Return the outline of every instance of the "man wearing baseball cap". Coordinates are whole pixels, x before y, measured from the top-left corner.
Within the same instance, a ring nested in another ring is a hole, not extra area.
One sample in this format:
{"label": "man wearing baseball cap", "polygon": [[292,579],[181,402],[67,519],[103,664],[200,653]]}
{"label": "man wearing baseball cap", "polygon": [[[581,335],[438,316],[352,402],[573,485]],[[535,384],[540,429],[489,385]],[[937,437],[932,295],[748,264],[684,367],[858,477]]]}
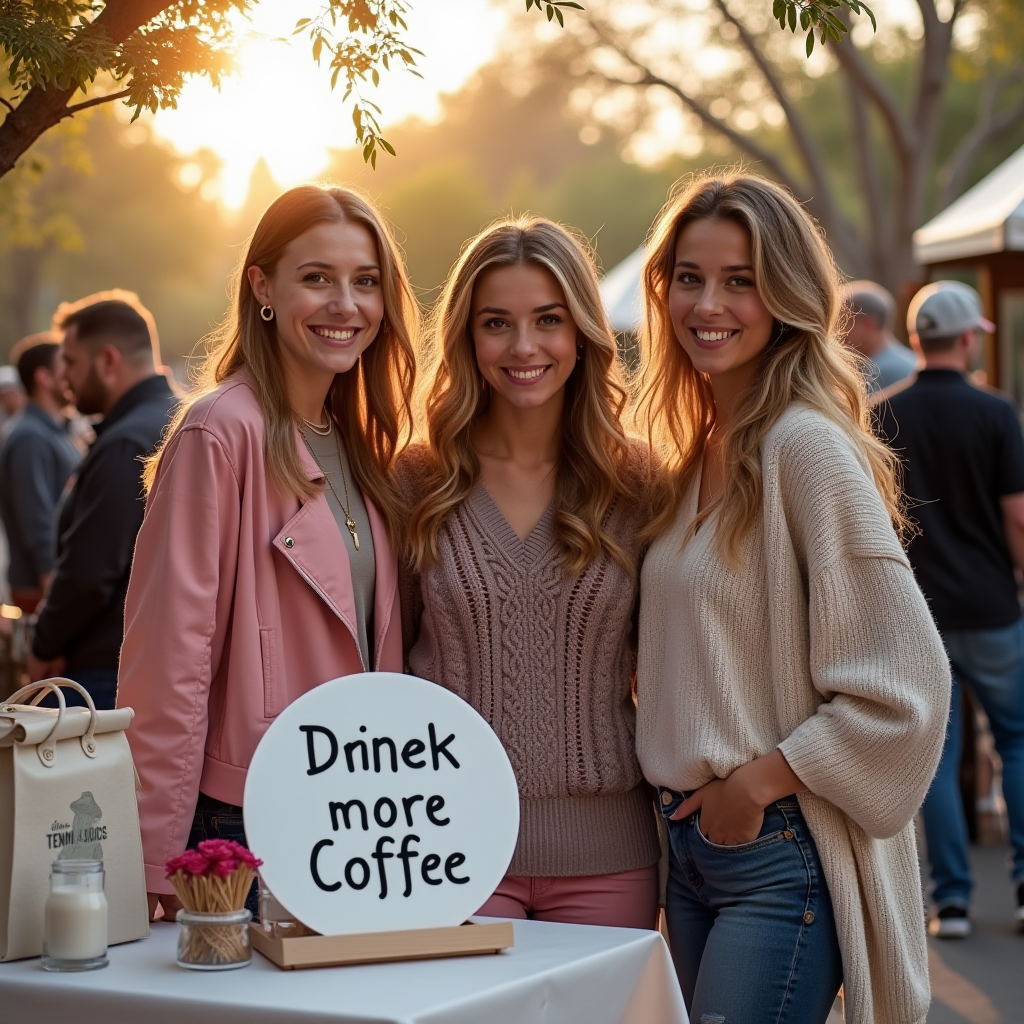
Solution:
{"label": "man wearing baseball cap", "polygon": [[922,808],[936,910],[929,930],[940,938],[966,937],[971,933],[970,903],[973,884],[968,859],[968,838],[958,779],[963,730],[961,685],[969,687],[986,712],[1003,765],[1003,788],[1009,819],[1018,927],[1024,931],[1024,634],[1014,569],[1024,569],[1024,440],[1015,408],[1006,398],[974,386],[966,377],[978,350],[980,334],[995,329],[984,317],[977,292],[957,282],[937,282],[919,291],[908,311],[908,332],[923,364],[915,382],[877,406],[879,432],[904,462],[904,482],[912,517],[917,520],[921,532],[910,541],[907,553],[942,634],[953,670],[951,713],[943,757]]}

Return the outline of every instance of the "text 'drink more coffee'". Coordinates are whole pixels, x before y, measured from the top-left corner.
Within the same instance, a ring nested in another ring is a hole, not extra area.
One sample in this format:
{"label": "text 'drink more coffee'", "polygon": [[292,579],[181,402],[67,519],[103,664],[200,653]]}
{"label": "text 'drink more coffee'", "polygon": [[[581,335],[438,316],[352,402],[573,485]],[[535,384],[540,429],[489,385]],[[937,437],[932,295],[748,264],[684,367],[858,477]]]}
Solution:
{"label": "text 'drink more coffee'", "polygon": [[493,893],[511,861],[518,835],[519,807],[516,781],[505,750],[491,728],[471,706],[441,686],[414,677],[382,672],[348,676],[323,684],[296,700],[273,722],[256,750],[247,776],[244,799],[245,828],[250,846],[265,862],[260,872],[267,886],[296,919],[321,934],[336,935],[462,925]]}

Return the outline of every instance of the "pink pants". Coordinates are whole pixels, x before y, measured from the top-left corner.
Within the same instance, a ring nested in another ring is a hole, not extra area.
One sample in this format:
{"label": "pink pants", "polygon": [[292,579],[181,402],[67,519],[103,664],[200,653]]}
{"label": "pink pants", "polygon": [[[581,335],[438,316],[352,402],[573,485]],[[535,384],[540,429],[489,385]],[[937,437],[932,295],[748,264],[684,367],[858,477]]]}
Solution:
{"label": "pink pants", "polygon": [[655,929],[658,915],[658,866],[611,874],[576,877],[541,877],[505,876],[495,892],[479,910],[477,915],[521,919],[532,919],[567,923]]}

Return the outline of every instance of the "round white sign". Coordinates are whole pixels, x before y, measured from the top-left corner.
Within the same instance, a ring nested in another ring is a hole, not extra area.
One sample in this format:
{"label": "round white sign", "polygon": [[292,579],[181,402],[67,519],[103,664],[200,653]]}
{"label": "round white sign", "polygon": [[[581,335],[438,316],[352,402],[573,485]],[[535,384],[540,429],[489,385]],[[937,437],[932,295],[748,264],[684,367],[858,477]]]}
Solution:
{"label": "round white sign", "polygon": [[519,829],[518,789],[509,759],[493,730],[469,704],[442,687],[416,677],[384,672],[352,675],[328,682],[303,695],[278,716],[261,740],[248,771],[244,794],[244,824],[251,849],[264,863],[260,873],[273,894],[296,919],[321,934],[336,935],[460,925],[492,895],[512,860]]}

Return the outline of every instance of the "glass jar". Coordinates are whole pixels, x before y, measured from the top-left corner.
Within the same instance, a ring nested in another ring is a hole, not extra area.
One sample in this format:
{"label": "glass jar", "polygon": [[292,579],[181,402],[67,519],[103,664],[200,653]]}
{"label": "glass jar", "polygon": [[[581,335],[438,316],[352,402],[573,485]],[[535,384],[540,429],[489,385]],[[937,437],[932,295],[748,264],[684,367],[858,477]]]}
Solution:
{"label": "glass jar", "polygon": [[295,919],[274,896],[270,889],[265,886],[261,878],[259,892],[259,919],[258,926],[267,934],[276,938],[290,938],[306,936],[315,934]]}
{"label": "glass jar", "polygon": [[104,890],[105,873],[102,860],[86,860],[68,859],[54,861],[51,870],[50,892],[44,909],[44,939],[42,966],[47,971],[84,971],[107,967],[108,906]]}
{"label": "glass jar", "polygon": [[177,954],[178,966],[195,970],[221,970],[245,967],[251,962],[252,955],[248,929],[252,914],[248,909],[244,909],[223,913],[205,913],[183,909],[178,912],[176,919],[179,924],[179,936]]}

